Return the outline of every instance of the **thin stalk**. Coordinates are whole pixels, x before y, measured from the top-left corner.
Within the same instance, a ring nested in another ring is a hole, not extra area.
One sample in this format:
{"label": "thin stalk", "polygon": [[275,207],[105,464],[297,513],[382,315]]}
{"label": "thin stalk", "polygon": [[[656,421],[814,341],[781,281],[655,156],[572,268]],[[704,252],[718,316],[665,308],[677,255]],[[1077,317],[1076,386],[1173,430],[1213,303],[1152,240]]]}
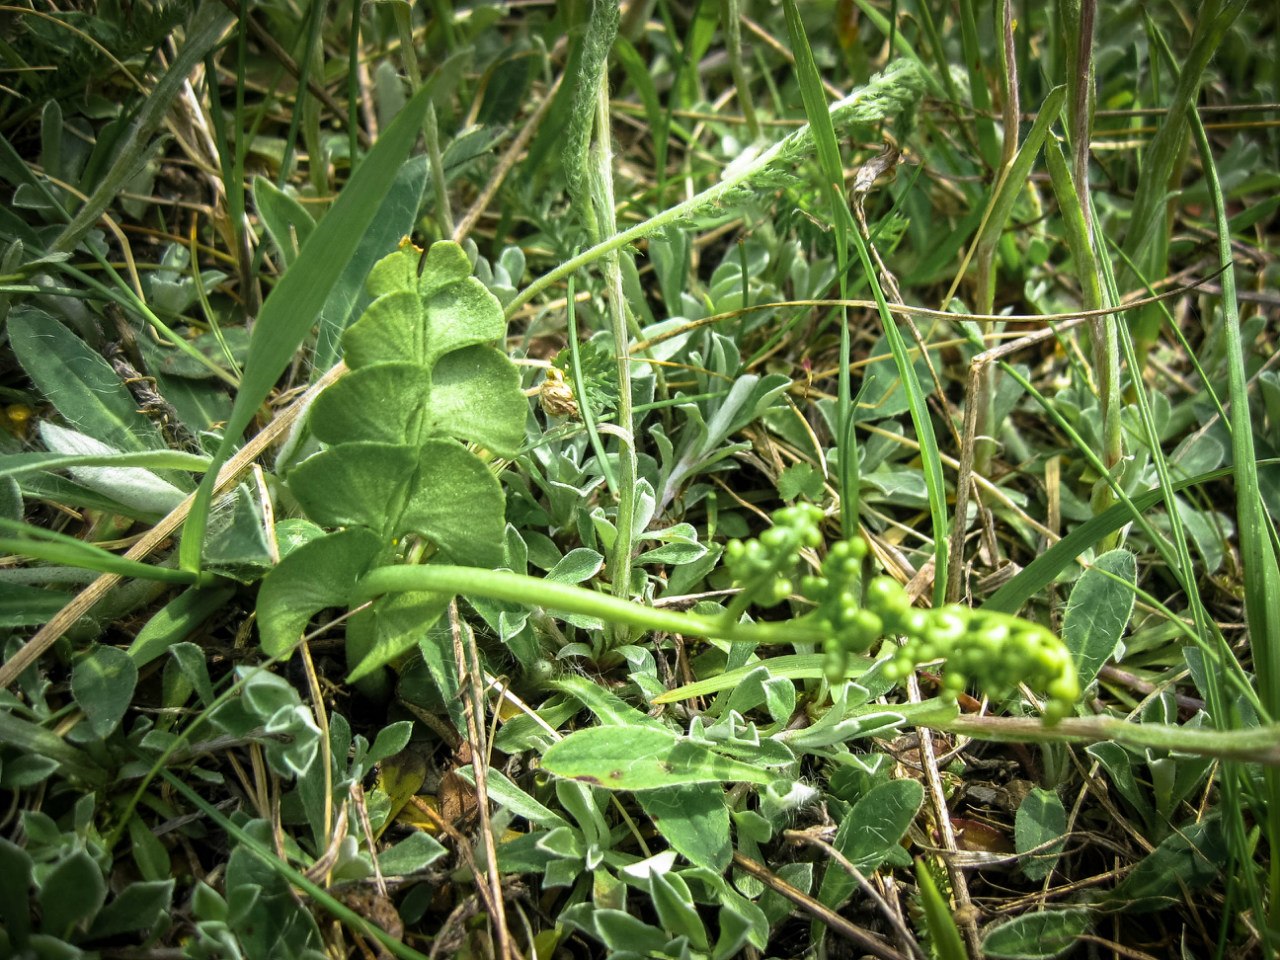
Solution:
{"label": "thin stalk", "polygon": [[750,91],[749,79],[743,63],[740,24],[741,0],[721,0],[721,13],[725,39],[725,44],[737,93],[737,98],[747,125],[748,136],[753,143],[760,138],[761,130],[754,106],[753,98]]}
{"label": "thin stalk", "polygon": [[1176,751],[1219,759],[1266,764],[1271,771],[1280,766],[1280,724],[1227,731],[1168,724],[1138,723],[1105,716],[1063,719],[1051,727],[1034,718],[960,715],[948,720],[930,717],[928,727],[993,742],[1035,743],[1056,742],[1094,743],[1113,740],[1134,747]]}
{"label": "thin stalk", "polygon": [[411,93],[416,93],[422,82],[420,69],[414,44],[412,24],[412,5],[407,3],[392,3],[392,8],[400,46],[400,57],[408,76]]}
{"label": "thin stalk", "polygon": [[[1270,535],[1271,521],[1261,501],[1244,365],[1231,244],[1222,191],[1208,138],[1194,106],[1187,110],[1214,208],[1220,261],[1227,266],[1222,275],[1222,317],[1228,367],[1232,450],[1237,482],[1237,518],[1244,571],[1246,616],[1260,695],[1270,715],[1280,715],[1280,571]],[[1280,771],[1269,769],[1266,775],[1268,840],[1272,852],[1269,867],[1270,905],[1266,920],[1273,947],[1280,943],[1280,858],[1275,855],[1280,846]]]}
{"label": "thin stalk", "polygon": [[437,116],[434,103],[428,103],[424,126],[424,139],[426,144],[437,213],[444,237],[452,237],[456,231],[448,194],[439,139]]}
{"label": "thin stalk", "polygon": [[610,465],[596,426],[596,417],[586,390],[581,361],[581,353],[578,335],[575,290],[575,278],[572,274],[568,280],[567,313],[567,329],[572,384],[580,416],[611,494],[615,497],[619,496],[618,482]]}
{"label": "thin stalk", "polygon": [[[998,179],[1003,180],[1009,176],[1016,158],[1018,147],[1019,113],[1018,78],[1014,47],[1011,4],[1008,0],[997,0],[995,11],[997,33],[1000,38],[998,45],[999,80],[1002,94],[1002,136]],[[981,475],[988,475],[997,447],[996,441],[995,406],[997,387],[997,366],[986,363],[979,372],[979,394],[971,401],[976,403],[976,432],[974,437],[973,470]],[[995,263],[999,233],[988,243],[979,243],[974,258],[977,313],[990,314],[994,305]],[[963,525],[965,518],[961,517],[958,522]]]}
{"label": "thin stalk", "polygon": [[359,0],[353,0],[351,7],[351,17],[348,40],[347,86],[348,106],[347,114],[349,163],[353,172],[357,164],[359,144],[359,72],[361,25],[360,15],[363,5]]}
{"label": "thin stalk", "polygon": [[[617,357],[618,394],[617,422],[624,434],[619,454],[618,498],[616,529],[611,576],[614,594],[621,597],[630,594],[632,553],[634,549],[635,492],[637,471],[632,400],[628,329],[619,250],[615,249],[605,253],[604,268],[608,297],[610,326]],[[591,188],[593,203],[603,233],[613,234],[617,231],[614,201],[608,86],[607,76],[602,73],[597,84],[596,117],[596,133],[591,153],[593,164]],[[626,631],[617,631],[612,638],[615,645],[626,643]]]}
{"label": "thin stalk", "polygon": [[426,960],[425,956],[389,934],[376,924],[350,908],[301,872],[295,869],[201,797],[181,779],[167,770],[161,770],[161,774],[171,786],[225,832],[236,840],[238,845],[258,858],[269,868],[282,876],[349,928],[378,943],[383,951],[402,960]]}
{"label": "thin stalk", "polygon": [[[1114,305],[1106,301],[1099,279],[1098,264],[1089,229],[1089,201],[1078,193],[1058,143],[1052,137],[1045,142],[1046,159],[1065,230],[1065,235],[1081,288],[1081,300],[1087,311]],[[1110,473],[1115,473],[1123,459],[1123,437],[1120,418],[1121,411],[1119,348],[1116,340],[1115,323],[1113,317],[1100,315],[1090,320],[1090,338],[1092,342],[1097,389],[1103,422],[1103,461]],[[1091,503],[1095,515],[1099,515],[1115,503],[1115,498],[1107,484],[1100,481],[1094,487]],[[1101,551],[1120,545],[1119,532],[1110,535],[1102,542]]]}
{"label": "thin stalk", "polygon": [[[302,98],[309,95],[308,84],[312,62],[312,55],[319,37],[319,32],[322,21],[322,10],[325,0],[312,0],[308,7],[305,24],[305,37],[302,57],[298,64],[298,74],[297,97]],[[291,114],[276,185],[283,189],[288,180],[293,165],[298,133],[302,120],[302,104],[295,99],[294,109]]]}
{"label": "thin stalk", "polygon": [[359,603],[387,593],[413,591],[480,596],[495,600],[598,618],[642,632],[662,632],[755,644],[820,643],[825,635],[815,624],[793,621],[784,622],[726,623],[721,617],[711,618],[687,612],[651,607],[587,588],[507,571],[436,564],[416,566],[394,566],[375,569],[356,585],[353,602]]}

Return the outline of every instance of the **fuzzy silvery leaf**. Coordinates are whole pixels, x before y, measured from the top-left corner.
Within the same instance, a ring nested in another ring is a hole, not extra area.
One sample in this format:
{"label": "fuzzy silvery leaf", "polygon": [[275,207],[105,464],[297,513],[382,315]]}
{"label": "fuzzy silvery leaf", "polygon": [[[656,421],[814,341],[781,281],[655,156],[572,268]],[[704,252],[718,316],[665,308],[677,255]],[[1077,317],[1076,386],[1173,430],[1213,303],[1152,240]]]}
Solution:
{"label": "fuzzy silvery leaf", "polygon": [[[77,482],[116,501],[124,506],[149,514],[165,514],[181,503],[187,494],[149,470],[137,467],[72,467],[67,470]],[[43,421],[39,426],[40,437],[49,450],[66,455],[107,456],[122,452],[88,435]]]}

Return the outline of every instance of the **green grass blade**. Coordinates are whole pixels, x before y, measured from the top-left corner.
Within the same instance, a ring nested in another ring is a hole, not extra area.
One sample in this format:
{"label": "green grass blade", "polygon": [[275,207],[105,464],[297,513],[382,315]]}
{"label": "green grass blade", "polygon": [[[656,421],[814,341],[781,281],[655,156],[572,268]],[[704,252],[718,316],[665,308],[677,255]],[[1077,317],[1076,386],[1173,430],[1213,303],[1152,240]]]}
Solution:
{"label": "green grass blade", "polygon": [[[1208,137],[1196,111],[1188,111],[1213,204],[1220,261],[1227,266],[1222,275],[1222,318],[1227,357],[1232,449],[1237,492],[1237,517],[1245,590],[1245,605],[1251,649],[1261,697],[1272,718],[1280,715],[1280,572],[1272,539],[1273,521],[1267,514],[1260,493],[1237,302],[1233,253],[1221,186]],[[1280,773],[1271,768],[1266,774],[1267,804],[1267,834],[1273,853],[1269,865],[1270,905],[1267,915],[1267,929],[1273,946],[1280,945],[1280,858],[1273,855],[1280,843]]]}
{"label": "green grass blade", "polygon": [[99,181],[92,194],[59,235],[50,248],[55,251],[68,252],[74,249],[124,188],[152,147],[151,136],[163,122],[173,100],[187,82],[192,72],[216,46],[233,18],[233,13],[220,3],[204,3],[199,5],[187,30],[185,41],[167,70],[140,108],[126,132],[122,133],[121,147],[112,159],[111,167]]}
{"label": "green grass blade", "polygon": [[[1178,66],[1178,79],[1170,101],[1159,105],[1165,109],[1156,133],[1142,154],[1142,170],[1124,243],[1125,254],[1148,276],[1165,276],[1169,237],[1167,214],[1171,178],[1180,161],[1187,137],[1187,110],[1194,105],[1211,59],[1218,51],[1232,23],[1247,6],[1246,0],[1208,0],[1197,9],[1191,48]],[[1156,311],[1148,309],[1139,314],[1136,331],[1139,354],[1143,357],[1158,333],[1161,319]],[[1160,33],[1149,20],[1151,34],[1158,39]]]}
{"label": "green grass blade", "polygon": [[70,467],[137,467],[155,470],[175,470],[202,472],[208,468],[210,461],[209,457],[178,451],[145,451],[107,455],[65,455],[54,453],[20,453],[0,456],[0,478],[47,470],[55,470]]}
{"label": "green grass blade", "polygon": [[83,568],[130,578],[172,583],[190,584],[212,579],[190,571],[156,566],[125,559],[102,548],[66,535],[0,517],[0,530],[12,532],[16,536],[0,536],[0,552],[30,557],[63,566]]}
{"label": "green grass blade", "polygon": [[288,270],[267,299],[255,325],[245,366],[245,373],[218,451],[198,492],[182,538],[180,561],[183,569],[198,570],[216,473],[237,445],[240,437],[311,329],[335,284],[346,270],[418,136],[431,87],[425,87],[409,101],[379,139],[301,251],[296,263]]}
{"label": "green grass blade", "polygon": [[934,955],[940,960],[968,960],[968,955],[952,915],[950,907],[939,891],[928,866],[918,858],[915,864],[921,904],[926,928],[933,946]]}
{"label": "green grass blade", "polygon": [[[1165,494],[1158,486],[1131,498],[1130,504],[1120,503],[1081,524],[1038,556],[982,603],[981,608],[1014,615],[1035,595],[1046,587],[1077,558],[1108,535],[1118,530],[1133,520],[1133,511],[1146,512],[1161,502]],[[1230,476],[1232,472],[1230,466],[1172,482],[1171,489],[1175,492]]]}
{"label": "green grass blade", "polygon": [[[835,235],[837,267],[842,299],[848,299],[848,236],[850,225],[843,187],[843,164],[820,78],[796,3],[792,0],[785,0],[784,9],[806,116],[813,131],[822,178],[823,192],[830,210]],[[851,343],[846,307],[841,307],[839,315],[840,333],[837,416],[838,486],[840,500],[842,529],[846,537],[857,533],[860,483],[857,473],[857,451],[853,420],[852,388],[850,371]]]}

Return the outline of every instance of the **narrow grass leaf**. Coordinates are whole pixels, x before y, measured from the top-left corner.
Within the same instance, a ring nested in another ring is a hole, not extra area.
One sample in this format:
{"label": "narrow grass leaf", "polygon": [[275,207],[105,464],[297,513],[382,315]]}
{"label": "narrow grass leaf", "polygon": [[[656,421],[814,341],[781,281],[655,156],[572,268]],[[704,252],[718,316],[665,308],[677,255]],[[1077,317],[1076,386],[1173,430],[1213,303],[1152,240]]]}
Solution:
{"label": "narrow grass leaf", "polygon": [[42,528],[0,519],[0,532],[7,531],[15,536],[0,536],[0,554],[21,555],[60,565],[93,570],[125,577],[173,583],[189,584],[201,581],[202,577],[194,572],[150,565],[129,560],[89,543]]}
{"label": "narrow grass leaf", "polygon": [[950,906],[940,893],[928,866],[920,859],[916,859],[916,872],[925,923],[936,957],[940,960],[968,960],[968,955],[952,915]]}
{"label": "narrow grass leaf", "polygon": [[104,467],[158,469],[203,472],[211,462],[207,456],[171,450],[156,450],[100,455],[70,455],[37,452],[0,455],[0,478],[11,477],[48,470],[55,470],[73,467]]}
{"label": "narrow grass leaf", "polygon": [[192,788],[168,770],[161,769],[160,773],[174,788],[222,830],[235,839],[241,847],[306,894],[338,920],[381,944],[390,954],[402,960],[426,960],[424,955],[391,936],[379,927],[342,903],[317,884],[276,856],[274,852],[260,843],[249,833],[222,814],[219,810],[199,796]]}
{"label": "narrow grass leaf", "polygon": [[[1051,582],[1081,555],[1107,535],[1133,520],[1135,511],[1147,511],[1164,500],[1164,491],[1155,487],[1131,499],[1132,509],[1125,503],[1118,504],[1077,527],[1034,560],[981,604],[983,609],[1013,614]],[[1172,488],[1174,492],[1229,476],[1232,472],[1229,467],[1174,482]]]}
{"label": "narrow grass leaf", "polygon": [[[1268,515],[1260,490],[1237,300],[1232,239],[1228,226],[1222,189],[1207,135],[1197,113],[1191,110],[1190,117],[1213,203],[1220,261],[1226,266],[1222,275],[1222,316],[1226,349],[1233,461],[1237,488],[1237,521],[1244,574],[1246,616],[1261,699],[1272,720],[1280,716],[1280,567],[1277,560],[1274,519]],[[1273,853],[1280,841],[1280,772],[1273,769],[1266,773],[1267,834]],[[1280,857],[1272,856],[1268,868],[1270,899],[1267,920],[1270,935],[1280,942]]]}
{"label": "narrow grass leaf", "polygon": [[93,192],[52,244],[51,249],[57,252],[70,252],[97,223],[102,215],[135,175],[149,154],[157,145],[151,137],[164,121],[174,99],[188,83],[193,71],[216,46],[236,15],[222,4],[204,3],[197,7],[186,29],[184,41],[166,70],[135,114],[128,128],[122,132],[109,169],[94,179],[96,185]]}

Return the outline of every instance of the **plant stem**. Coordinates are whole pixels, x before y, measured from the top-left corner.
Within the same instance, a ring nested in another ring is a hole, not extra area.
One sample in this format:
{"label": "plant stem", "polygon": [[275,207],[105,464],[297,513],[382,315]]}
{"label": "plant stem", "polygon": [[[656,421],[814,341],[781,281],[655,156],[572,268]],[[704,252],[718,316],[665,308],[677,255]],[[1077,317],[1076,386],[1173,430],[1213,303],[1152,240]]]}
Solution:
{"label": "plant stem", "polygon": [[501,570],[434,564],[410,567],[401,566],[377,568],[356,585],[354,604],[388,593],[410,591],[468,595],[597,618],[645,632],[654,631],[756,644],[821,643],[824,634],[814,625],[803,620],[784,622],[726,623],[720,618],[709,618],[686,612],[654,608],[587,588]]}
{"label": "plant stem", "polygon": [[[620,439],[616,536],[612,557],[611,581],[615,596],[624,597],[630,594],[637,468],[630,372],[629,337],[619,251],[613,248],[604,254],[604,270],[608,294],[610,329],[616,353],[618,384],[617,422],[624,434]],[[595,137],[592,147],[592,201],[602,233],[613,235],[617,230],[614,202],[611,137],[607,75],[602,72],[597,83]],[[627,643],[626,629],[614,632],[611,639],[614,646]]]}
{"label": "plant stem", "polygon": [[1136,723],[1105,716],[1064,719],[1049,727],[1036,718],[959,715],[951,719],[930,719],[928,725],[932,728],[994,742],[1071,742],[1088,743],[1112,740],[1137,747],[1171,750],[1224,760],[1229,759],[1266,764],[1270,768],[1280,767],[1280,724],[1243,730],[1225,731],[1168,724]]}

